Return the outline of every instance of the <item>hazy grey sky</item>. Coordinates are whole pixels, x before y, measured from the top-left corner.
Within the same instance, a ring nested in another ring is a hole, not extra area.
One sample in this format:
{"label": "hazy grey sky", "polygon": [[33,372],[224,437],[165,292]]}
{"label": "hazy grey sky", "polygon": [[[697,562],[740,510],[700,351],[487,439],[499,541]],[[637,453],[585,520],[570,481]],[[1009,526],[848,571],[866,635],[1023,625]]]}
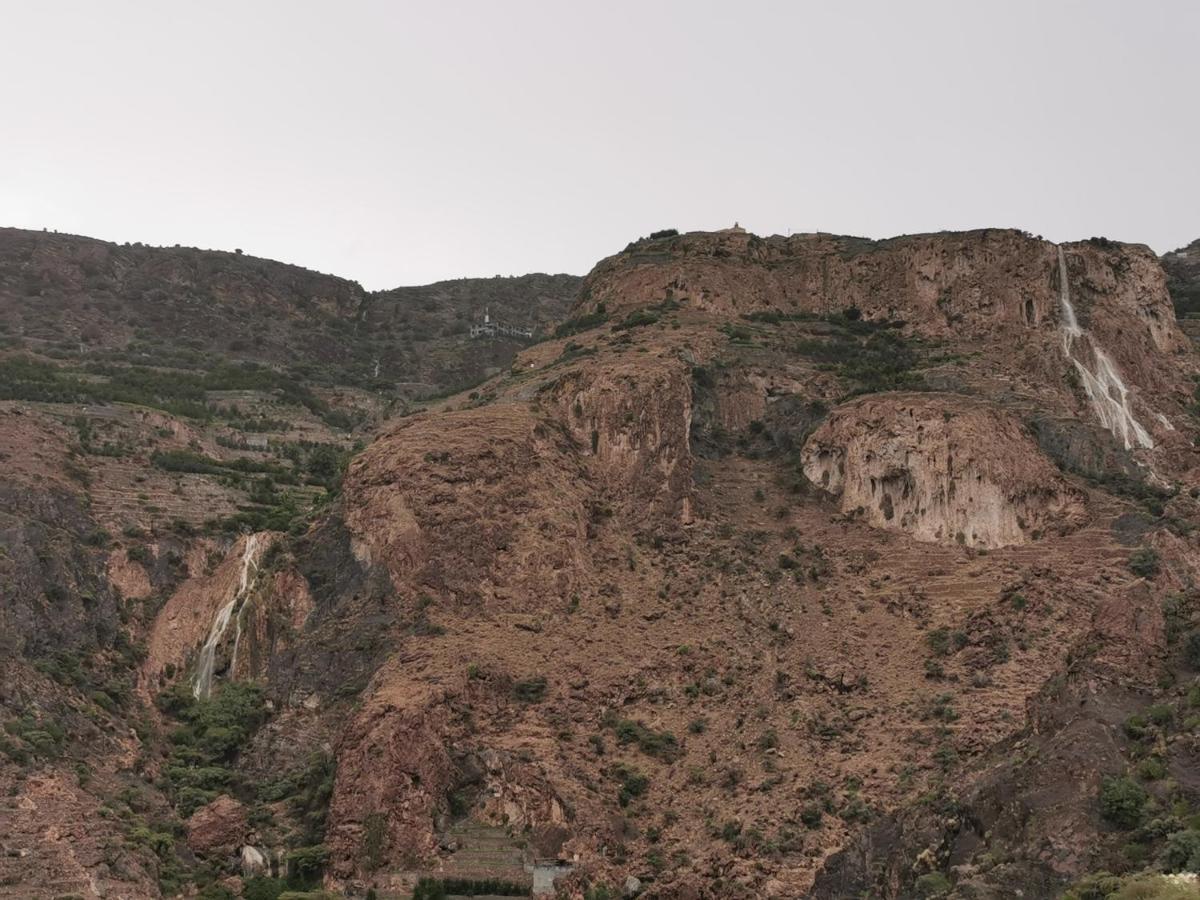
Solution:
{"label": "hazy grey sky", "polygon": [[585,270],[635,237],[659,228],[710,229],[739,222],[759,234],[820,230],[871,236],[977,226],[1017,226],[1061,240],[1101,234],[1169,250],[1200,236],[1200,4],[1197,0],[940,2],[617,2],[285,2],[0,0],[4,34],[0,65],[0,224],[55,229],[111,239],[232,249],[305,265],[381,288],[458,276]]}

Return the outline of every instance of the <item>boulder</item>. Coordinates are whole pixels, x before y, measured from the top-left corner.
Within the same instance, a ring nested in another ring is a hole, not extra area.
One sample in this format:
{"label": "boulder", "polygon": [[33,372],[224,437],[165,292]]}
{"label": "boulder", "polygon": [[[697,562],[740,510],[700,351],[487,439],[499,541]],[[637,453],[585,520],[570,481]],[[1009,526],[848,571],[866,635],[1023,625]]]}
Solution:
{"label": "boulder", "polygon": [[265,876],[270,874],[270,868],[267,858],[263,852],[250,845],[243,845],[240,852],[241,869],[243,877],[248,878],[259,876]]}
{"label": "boulder", "polygon": [[243,844],[249,829],[245,807],[241,803],[226,795],[222,795],[198,810],[186,822],[188,847],[194,852],[202,856],[230,855]]}

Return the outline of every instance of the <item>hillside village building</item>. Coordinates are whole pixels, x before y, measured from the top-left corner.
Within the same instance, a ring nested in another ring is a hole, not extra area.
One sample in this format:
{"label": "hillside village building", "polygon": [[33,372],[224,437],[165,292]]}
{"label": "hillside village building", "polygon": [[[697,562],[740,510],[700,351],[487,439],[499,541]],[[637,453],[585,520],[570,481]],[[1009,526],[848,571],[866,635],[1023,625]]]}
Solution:
{"label": "hillside village building", "polygon": [[510,325],[491,319],[489,311],[485,308],[485,312],[482,323],[472,324],[470,328],[470,337],[474,339],[484,337],[490,337],[503,336],[521,338],[533,338],[533,328],[524,328]]}

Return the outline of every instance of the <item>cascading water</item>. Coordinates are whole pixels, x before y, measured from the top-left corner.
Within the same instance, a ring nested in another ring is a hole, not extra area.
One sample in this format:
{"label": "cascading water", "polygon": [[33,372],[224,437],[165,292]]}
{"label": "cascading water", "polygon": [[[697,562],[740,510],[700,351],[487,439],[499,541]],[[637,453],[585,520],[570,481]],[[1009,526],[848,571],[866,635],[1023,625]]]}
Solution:
{"label": "cascading water", "polygon": [[[244,599],[251,585],[251,569],[257,572],[260,540],[260,534],[251,534],[246,537],[243,553],[239,584],[232,598],[218,610],[207,638],[201,649],[193,686],[193,694],[197,699],[207,698],[211,693],[217,649],[231,619]],[[240,642],[241,624],[238,618],[234,652],[231,669],[236,662],[237,646]]]}
{"label": "cascading water", "polygon": [[[1148,432],[1134,417],[1129,391],[1112,360],[1094,338],[1079,326],[1071,300],[1068,273],[1063,249],[1060,245],[1057,249],[1059,267],[1061,322],[1060,327],[1065,355],[1076,367],[1086,394],[1102,424],[1130,450],[1135,446],[1150,449],[1154,443]],[[1094,361],[1092,369],[1076,354],[1076,344],[1088,346]]]}

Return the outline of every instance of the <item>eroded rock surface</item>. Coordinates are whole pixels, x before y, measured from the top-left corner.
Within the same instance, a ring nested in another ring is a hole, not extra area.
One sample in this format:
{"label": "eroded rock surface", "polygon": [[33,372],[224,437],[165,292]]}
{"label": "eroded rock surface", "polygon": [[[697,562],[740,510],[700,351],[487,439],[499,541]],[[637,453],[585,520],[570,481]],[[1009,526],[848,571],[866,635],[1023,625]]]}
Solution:
{"label": "eroded rock surface", "polygon": [[837,408],[809,440],[802,453],[805,476],[838,499],[842,511],[859,513],[875,527],[905,532],[925,541],[989,548],[1026,543],[1051,531],[1062,532],[1079,526],[1086,519],[1082,493],[1068,485],[1020,424],[1005,414],[962,398],[933,394],[901,394],[865,398]]}

